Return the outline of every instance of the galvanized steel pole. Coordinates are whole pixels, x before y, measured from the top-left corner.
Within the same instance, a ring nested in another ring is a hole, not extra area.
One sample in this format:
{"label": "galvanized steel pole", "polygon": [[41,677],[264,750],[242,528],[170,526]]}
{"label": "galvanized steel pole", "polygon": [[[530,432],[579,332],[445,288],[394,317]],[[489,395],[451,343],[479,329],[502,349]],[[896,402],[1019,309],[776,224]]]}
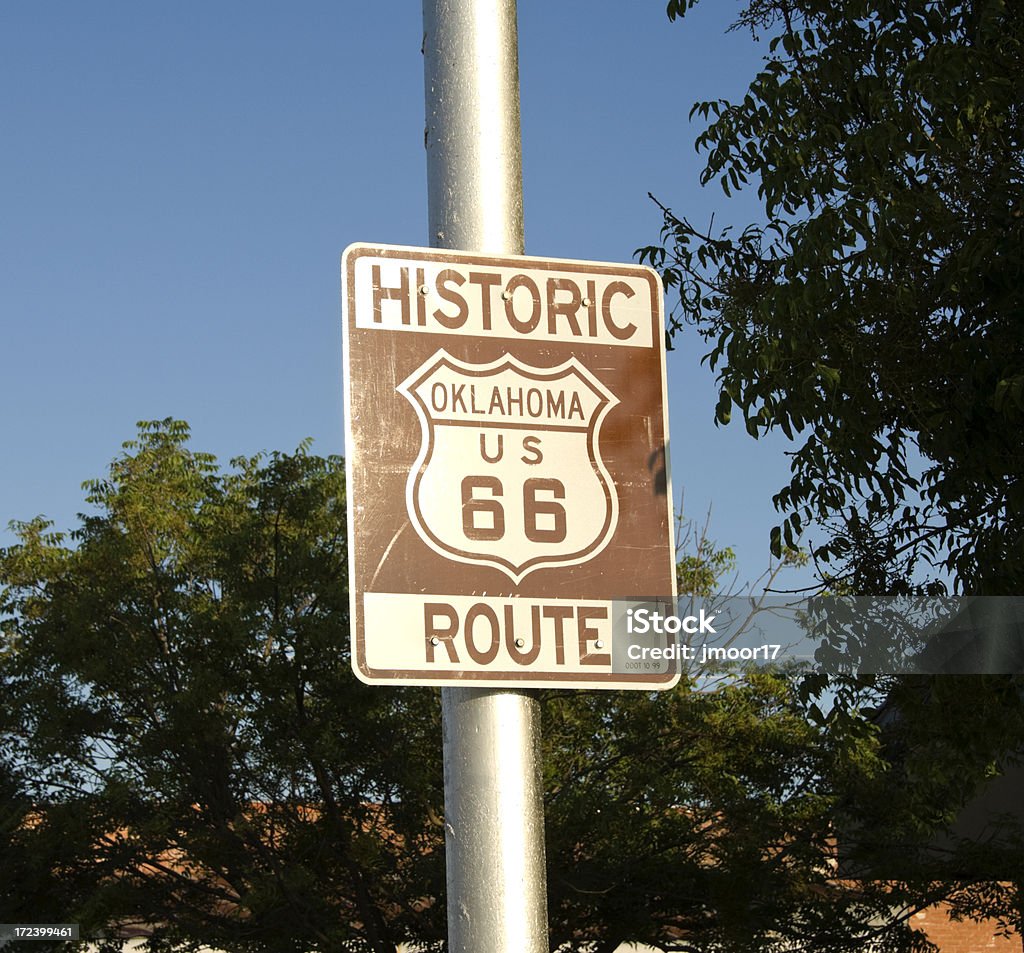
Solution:
{"label": "galvanized steel pole", "polygon": [[524,251],[516,7],[515,0],[423,0],[426,113],[426,140],[430,244],[437,247],[520,255]]}
{"label": "galvanized steel pole", "polygon": [[[529,692],[467,688],[442,689],[449,950],[453,953],[548,953],[543,818],[539,747],[539,705]],[[524,249],[516,12],[516,0],[423,0],[429,229],[432,246],[504,254],[521,254]]]}
{"label": "galvanized steel pole", "polygon": [[539,720],[537,700],[524,692],[482,689],[442,688],[444,749],[448,932],[450,953],[548,953],[544,835],[539,762]]}

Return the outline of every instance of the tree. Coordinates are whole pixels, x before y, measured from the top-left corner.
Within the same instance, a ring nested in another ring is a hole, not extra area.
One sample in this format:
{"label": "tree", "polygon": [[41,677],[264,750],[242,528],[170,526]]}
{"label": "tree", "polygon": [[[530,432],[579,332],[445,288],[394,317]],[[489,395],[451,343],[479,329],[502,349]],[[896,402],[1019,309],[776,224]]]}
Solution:
{"label": "tree", "polygon": [[[232,951],[393,950],[399,941],[443,950],[445,922],[439,708],[434,690],[363,686],[350,671],[343,472],[339,460],[298,452],[238,459],[224,472],[212,457],[189,449],[187,426],[170,420],[143,424],[103,479],[87,483],[91,512],[67,540],[40,518],[18,525],[19,543],[0,552],[0,860],[0,921],[78,921],[85,935],[106,934],[105,949],[119,949],[118,929],[154,927],[153,949],[211,947]],[[859,718],[809,718],[797,685],[764,672],[702,694],[688,681],[670,693],[542,692],[551,947],[601,953],[632,939],[675,950],[859,950],[870,940],[878,950],[912,950],[921,944],[906,921],[915,906],[950,893],[929,880],[895,889],[869,884],[852,892],[835,883],[831,822],[840,810],[861,818],[908,787],[886,762],[878,730]],[[949,776],[933,772],[893,814],[887,836],[933,831],[992,756],[968,734],[978,723],[962,718],[962,733],[947,740],[961,760]],[[732,563],[702,532],[692,539],[697,555],[680,565],[695,595],[711,592]],[[1006,894],[962,898],[965,912],[1000,910],[1014,923]],[[1011,697],[986,712],[990,725],[1012,713]]]}
{"label": "tree", "polygon": [[740,951],[826,953],[867,950],[906,953],[933,949],[915,928],[914,914],[941,902],[962,919],[998,921],[992,929],[1022,936],[1021,849],[1024,838],[1020,819],[1001,825],[995,817],[983,841],[957,832],[959,813],[1006,764],[1005,735],[1024,731],[1019,685],[996,677],[988,687],[953,679],[929,683],[900,683],[884,718],[867,706],[879,701],[873,685],[850,688],[828,715],[810,708],[801,682],[761,672],[711,692],[694,691],[692,683],[662,696],[546,693],[544,706],[551,947],[585,953],[613,953],[621,942],[642,942],[664,951]]}
{"label": "tree", "polygon": [[[712,346],[705,357],[720,381],[719,423],[739,415],[753,437],[777,428],[793,441],[791,480],[773,499],[783,518],[770,541],[777,555],[814,521],[827,537],[815,549],[822,585],[841,592],[875,594],[908,592],[918,571],[928,592],[940,591],[946,576],[958,592],[1019,595],[1024,589],[1024,311],[1022,307],[1024,143],[1018,78],[1024,73],[1024,7],[998,0],[840,0],[750,0],[734,25],[768,41],[765,63],[740,102],[700,102],[692,110],[709,124],[696,142],[708,155],[701,181],[720,183],[726,196],[749,185],[763,203],[763,218],[739,230],[702,228],[665,206],[661,244],[639,250],[678,292],[674,331],[691,322]],[[996,773],[1022,745],[1021,694],[1016,679],[976,679],[843,683],[831,719],[885,739],[877,773],[848,782],[833,808],[854,838],[860,869],[896,869],[917,901],[958,874],[966,880],[947,894],[965,915],[996,914],[1020,931],[1020,890],[992,888],[991,879],[1020,880],[1013,850],[963,841],[934,847],[986,771]],[[857,717],[865,692],[890,693],[884,727]],[[670,0],[669,18],[683,17],[696,0]],[[818,680],[803,686],[808,696],[824,687]]]}
{"label": "tree", "polygon": [[93,509],[68,543],[41,518],[18,526],[20,542],[0,553],[0,755],[17,787],[6,804],[22,806],[3,827],[26,875],[4,901],[6,921],[26,910],[50,910],[47,883],[58,877],[67,906],[53,921],[79,920],[85,932],[143,923],[155,926],[157,941],[232,950],[393,949],[403,938],[436,939],[443,935],[443,873],[438,705],[431,691],[372,688],[356,684],[349,667],[346,522],[342,461],[298,452],[235,460],[231,472],[221,472],[212,456],[189,450],[186,425],[169,420],[144,424],[105,478],[86,485]]}
{"label": "tree", "polygon": [[[645,943],[664,951],[907,951],[927,949],[925,938],[914,930],[913,914],[935,903],[947,902],[968,919],[999,917],[1009,930],[1021,931],[1013,885],[999,884],[1018,868],[1012,839],[996,847],[962,844],[934,849],[992,767],[1007,731],[1020,732],[1024,710],[1004,684],[983,713],[970,692],[950,704],[955,686],[926,701],[914,695],[897,724],[871,717],[882,690],[870,680],[840,686],[843,696],[827,717],[811,700],[820,692],[814,682],[755,672],[711,682],[700,673],[665,694],[544,693],[550,921],[553,947],[585,953],[612,953],[624,942]],[[714,594],[730,589],[731,551],[714,545],[707,529],[680,518],[679,590],[713,605]],[[772,586],[780,566],[806,558],[789,550],[761,581]],[[963,859],[985,857],[985,867],[964,868]],[[743,600],[756,607],[760,596],[753,586]],[[884,860],[888,869],[881,879],[876,868]]]}
{"label": "tree", "polygon": [[[721,386],[716,418],[724,425],[738,412],[753,437],[776,428],[795,441],[789,482],[773,499],[784,518],[771,539],[776,555],[813,520],[829,535],[814,551],[828,584],[867,595],[906,591],[916,569],[937,589],[946,573],[958,591],[976,594],[1024,593],[1024,206],[1024,111],[1018,89],[1024,70],[1024,6],[1002,0],[750,0],[735,25],[769,38],[767,57],[741,102],[699,102],[691,112],[710,122],[696,144],[708,154],[702,182],[719,181],[727,196],[749,184],[763,202],[764,219],[737,232],[702,229],[665,207],[662,244],[639,250],[680,294],[673,326],[692,323],[713,346],[706,356]],[[669,17],[682,17],[697,0],[669,0]]]}
{"label": "tree", "polygon": [[[817,949],[860,950],[874,931],[866,925],[876,916],[890,941],[903,928],[888,918],[887,898],[856,896],[833,889],[829,839],[836,762],[859,763],[858,771],[870,769],[870,741],[846,749],[802,716],[790,683],[778,677],[754,676],[748,681],[705,694],[684,688],[655,698],[645,695],[560,697],[548,699],[545,708],[546,739],[560,750],[547,758],[549,882],[552,947],[610,953],[623,941],[645,942],[659,949],[688,951]],[[828,923],[832,942],[814,947]]]}

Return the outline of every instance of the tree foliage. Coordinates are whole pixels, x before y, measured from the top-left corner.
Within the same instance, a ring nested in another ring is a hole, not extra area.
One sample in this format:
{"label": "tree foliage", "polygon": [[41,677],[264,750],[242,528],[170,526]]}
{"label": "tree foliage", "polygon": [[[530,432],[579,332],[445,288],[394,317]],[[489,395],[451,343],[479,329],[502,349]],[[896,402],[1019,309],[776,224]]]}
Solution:
{"label": "tree foliage", "polygon": [[[820,538],[814,552],[823,584],[842,593],[905,593],[916,572],[934,592],[948,579],[965,594],[1020,594],[1024,589],[1024,318],[1022,305],[1024,157],[1019,77],[1024,74],[1024,6],[999,0],[748,0],[735,24],[766,44],[764,64],[740,101],[698,102],[691,113],[707,123],[696,144],[707,156],[701,181],[720,185],[727,199],[743,188],[756,192],[763,210],[759,220],[742,228],[705,228],[665,207],[661,244],[639,250],[678,293],[673,331],[692,323],[711,346],[705,358],[719,378],[718,423],[738,417],[754,438],[776,428],[793,441],[791,479],[773,499],[783,518],[771,537],[776,556],[815,523]],[[937,888],[966,916],[992,914],[1020,928],[1019,888],[993,888],[991,877],[1021,883],[1010,832],[997,847],[951,836],[956,813],[985,774],[999,775],[1023,741],[1019,681],[1002,677],[871,683],[864,679],[830,686],[841,695],[828,720],[878,732],[880,768],[869,777],[847,776],[834,807],[855,870],[885,870],[917,882],[901,902],[922,902]],[[862,692],[892,692],[878,723],[865,721],[856,708]],[[682,18],[697,0],[670,0],[669,18]],[[824,679],[804,682],[808,699],[826,686]]]}
{"label": "tree foliage", "polygon": [[[1019,594],[1024,588],[1024,117],[1019,84],[1024,71],[1024,6],[1004,0],[750,0],[736,24],[767,40],[766,60],[740,102],[699,102],[691,112],[709,122],[696,144],[708,156],[701,180],[720,183],[727,196],[744,187],[756,188],[765,218],[739,231],[702,229],[665,207],[662,244],[639,250],[680,294],[674,323],[692,322],[712,345],[706,357],[722,385],[716,419],[725,424],[737,413],[752,436],[777,428],[795,441],[790,482],[774,498],[784,519],[772,538],[777,554],[813,520],[829,534],[814,555],[829,562],[826,580],[867,595],[904,590],[916,568],[934,581],[946,573],[967,594]],[[683,16],[696,0],[671,0],[669,17]]]}
{"label": "tree foliage", "polygon": [[[837,763],[858,776],[870,774],[875,765],[871,738],[831,734],[805,719],[789,682],[757,675],[748,682],[707,694],[683,689],[654,698],[644,695],[563,697],[545,707],[547,743],[560,749],[547,758],[549,854],[552,948],[563,942],[572,950],[613,951],[621,941],[643,942],[663,950],[860,950],[875,932],[884,937],[882,948],[899,949],[911,934],[887,915],[889,899],[880,893],[852,894],[835,889],[830,820]],[[877,931],[868,925],[875,919],[886,927]]]}
{"label": "tree foliage", "polygon": [[22,866],[44,880],[18,882],[12,909],[51,910],[45,885],[59,859],[65,907],[52,921],[78,920],[86,932],[155,924],[157,941],[210,945],[227,950],[359,949],[392,951],[404,937],[436,938],[443,933],[440,779],[435,737],[440,728],[433,692],[381,690],[356,684],[349,668],[344,480],[340,461],[299,452],[238,460],[224,473],[211,456],[189,450],[187,426],[170,420],[145,424],[104,478],[86,485],[93,511],[67,541],[40,518],[18,526],[20,543],[1,552],[0,753],[19,795],[22,812],[5,825]]}
{"label": "tree foliage", "polygon": [[[232,951],[393,951],[399,941],[424,949],[444,949],[445,925],[440,724],[436,691],[361,685],[350,671],[344,483],[340,460],[298,452],[238,459],[225,472],[212,457],[189,449],[187,426],[169,420],[143,424],[103,479],[86,484],[92,510],[67,539],[40,518],[18,525],[19,543],[0,552],[0,918],[7,922],[75,922],[113,951],[126,930],[152,928],[151,949],[211,947]],[[923,751],[910,729],[933,721],[936,703],[945,714],[943,759],[888,762],[879,727],[860,715],[867,695],[849,696],[837,717],[808,717],[807,700],[789,680],[761,673],[704,694],[687,681],[669,693],[542,692],[551,948],[602,953],[630,940],[667,950],[738,951],[909,951],[922,947],[907,918],[920,905],[956,892],[926,855],[916,869],[900,868],[901,886],[866,883],[851,891],[836,879],[835,817],[844,815],[902,855],[940,830],[993,764],[1000,721],[1019,729],[1020,697],[1005,693],[980,712],[947,699],[910,698],[902,737]],[[701,532],[686,577],[713,591],[731,559]],[[978,887],[961,895],[964,913],[997,912],[1016,925],[1007,891]],[[990,853],[975,858],[989,879],[1003,870]],[[893,806],[883,829],[872,821],[882,803]]]}
{"label": "tree foliage", "polygon": [[660,950],[834,953],[860,951],[903,953],[933,949],[915,926],[914,913],[940,903],[964,919],[995,920],[994,928],[1021,935],[1021,820],[990,816],[984,839],[956,829],[960,812],[1015,760],[1006,756],[1006,737],[1024,738],[1024,710],[1019,685],[999,677],[982,686],[966,679],[896,683],[882,712],[876,711],[883,694],[870,680],[840,687],[842,695],[827,716],[809,701],[813,693],[799,681],[761,673],[710,692],[695,691],[692,683],[665,695],[553,696],[545,702],[546,772],[552,946],[584,953],[612,953],[622,941],[646,943]]}

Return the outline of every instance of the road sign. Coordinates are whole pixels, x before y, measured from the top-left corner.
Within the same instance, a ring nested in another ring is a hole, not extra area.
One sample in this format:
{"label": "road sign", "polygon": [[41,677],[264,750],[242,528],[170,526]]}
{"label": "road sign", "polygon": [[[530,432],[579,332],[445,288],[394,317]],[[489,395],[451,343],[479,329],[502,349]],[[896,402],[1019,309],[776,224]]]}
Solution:
{"label": "road sign", "polygon": [[670,482],[668,471],[662,288],[656,272],[640,266],[359,244],[346,249],[342,262],[344,322],[347,479],[353,669],[366,682],[445,685],[645,688],[671,687],[677,677],[664,666],[640,671],[626,661],[624,627],[616,623],[623,599],[674,598],[675,584]]}

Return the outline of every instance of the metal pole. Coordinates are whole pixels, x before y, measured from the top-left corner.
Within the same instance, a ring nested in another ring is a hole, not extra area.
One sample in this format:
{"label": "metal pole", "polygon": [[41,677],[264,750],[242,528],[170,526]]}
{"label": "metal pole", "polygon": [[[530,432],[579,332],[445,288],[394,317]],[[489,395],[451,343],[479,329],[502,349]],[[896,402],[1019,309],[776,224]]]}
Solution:
{"label": "metal pole", "polygon": [[479,689],[442,688],[444,738],[445,810],[449,952],[461,953],[548,953],[543,815],[538,752],[540,723],[537,700],[522,692]]}
{"label": "metal pole", "polygon": [[[449,951],[453,953],[548,953],[546,895],[538,701],[525,691],[452,688],[442,690]],[[516,0],[423,0],[429,228],[431,246],[519,255],[524,251],[516,14]]]}
{"label": "metal pole", "polygon": [[524,253],[516,9],[515,0],[423,0],[429,231],[432,246],[507,254]]}

